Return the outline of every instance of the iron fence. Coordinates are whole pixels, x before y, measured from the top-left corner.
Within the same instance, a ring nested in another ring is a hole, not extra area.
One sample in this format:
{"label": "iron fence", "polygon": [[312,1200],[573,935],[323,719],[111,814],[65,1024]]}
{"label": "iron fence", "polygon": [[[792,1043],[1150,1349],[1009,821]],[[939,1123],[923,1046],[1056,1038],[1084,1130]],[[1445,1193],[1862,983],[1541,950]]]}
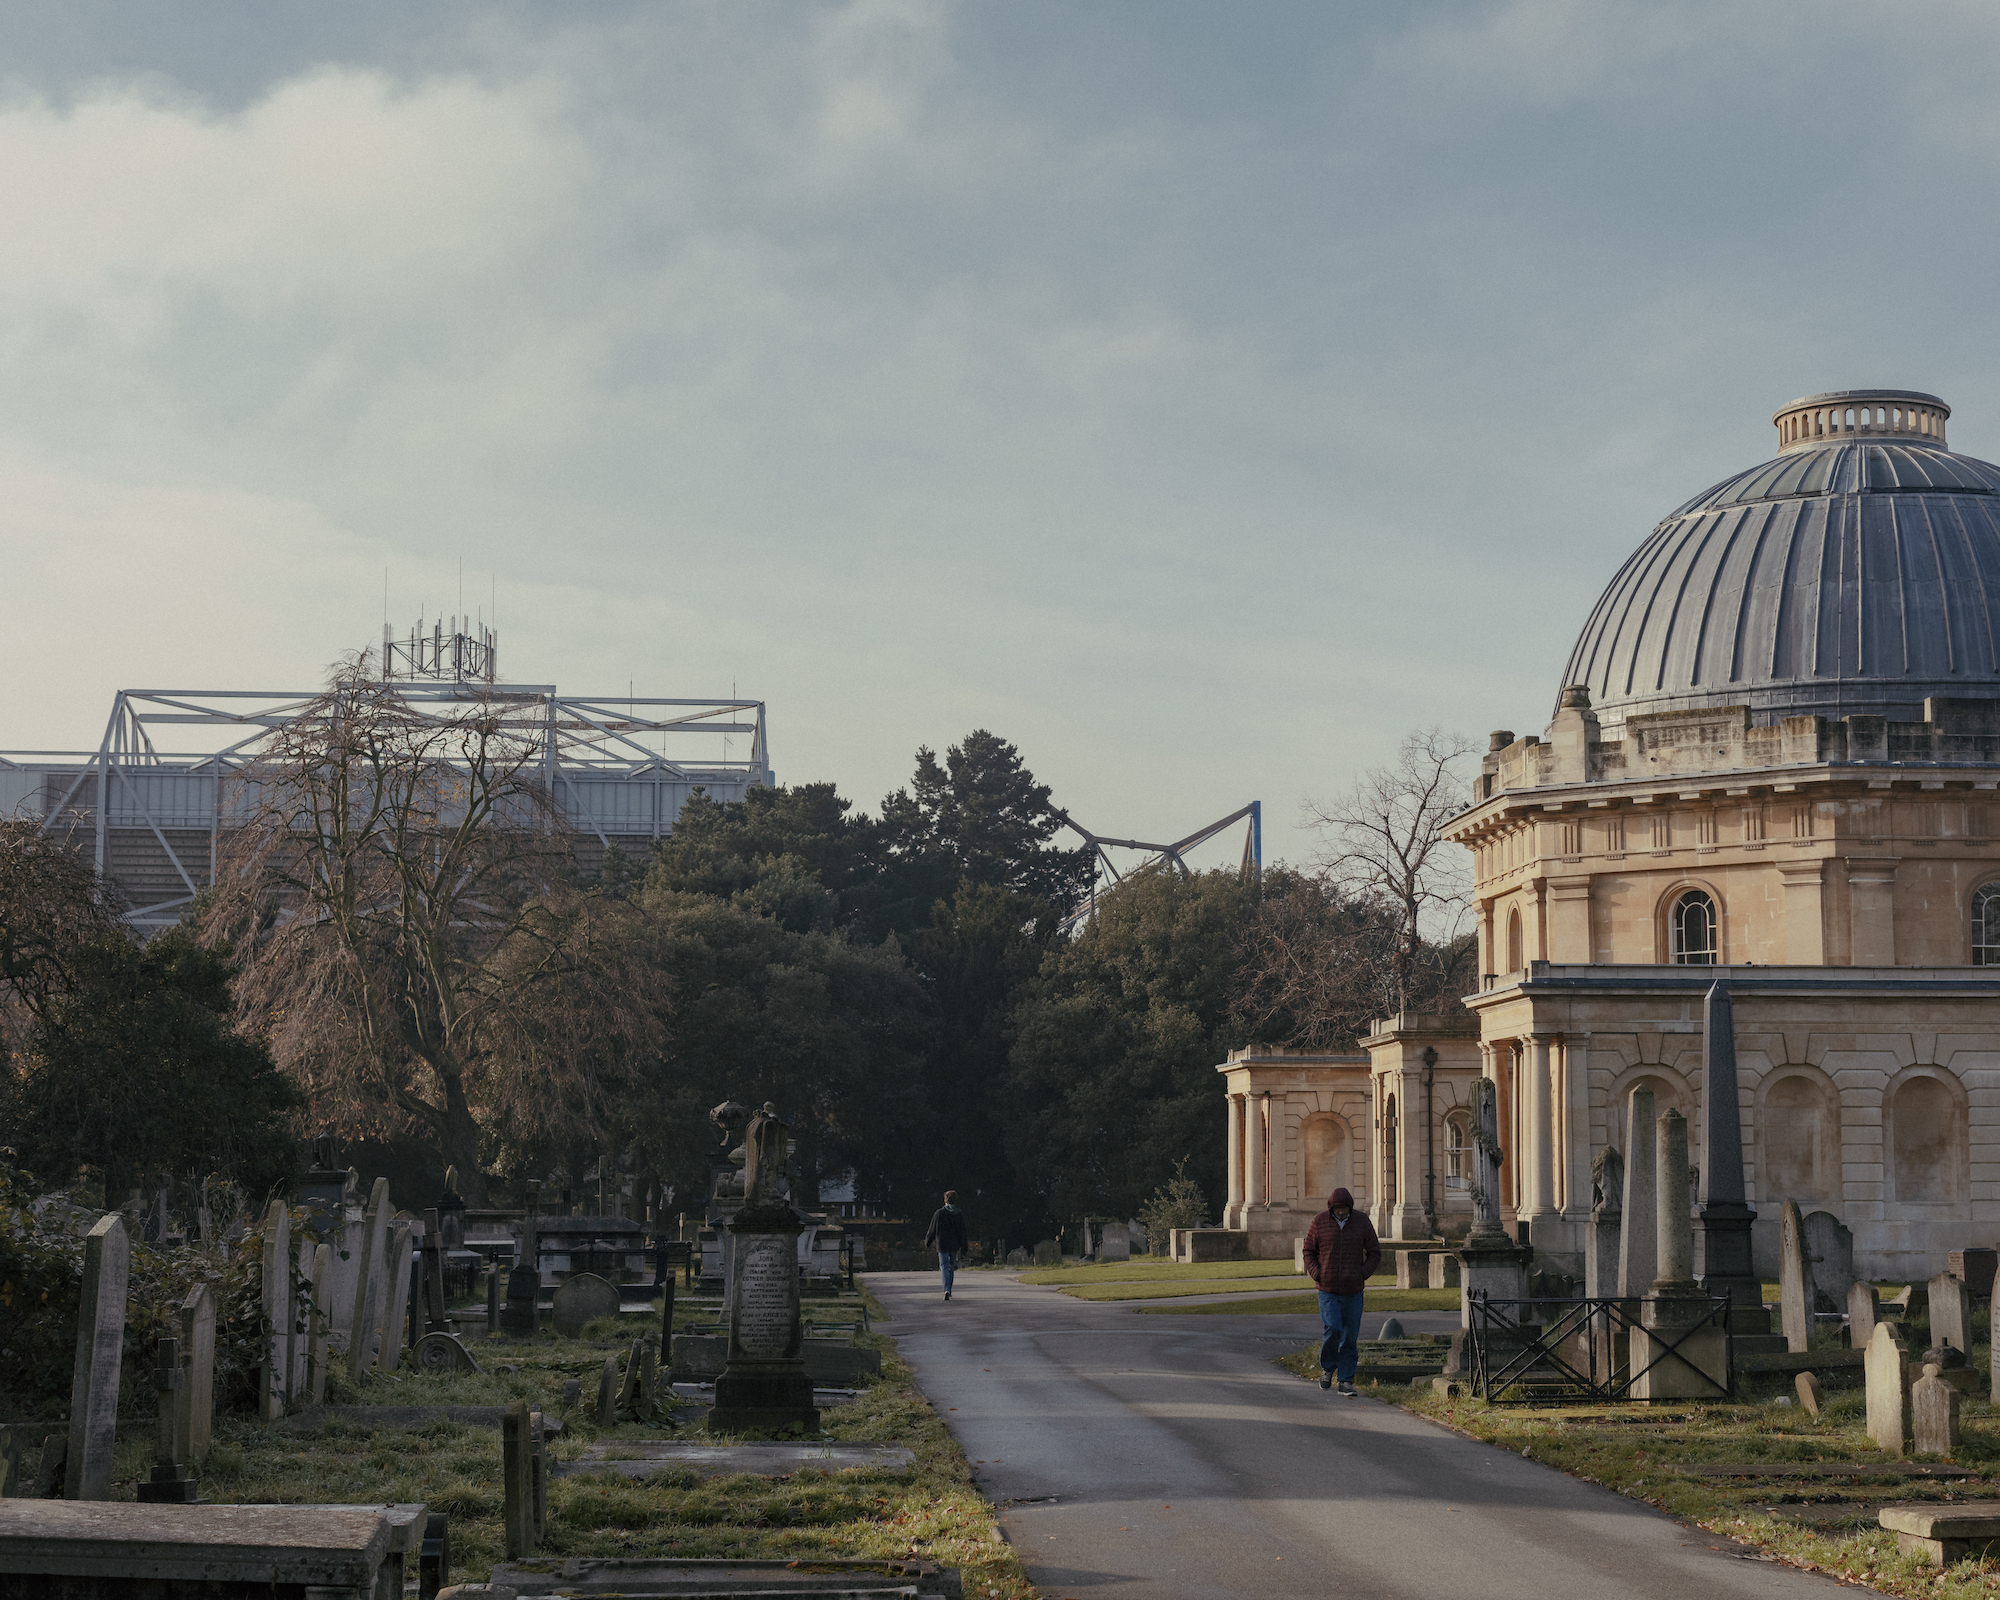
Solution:
{"label": "iron fence", "polygon": [[[1735,1364],[1728,1295],[1703,1295],[1679,1304],[1706,1307],[1705,1313],[1678,1327],[1643,1328],[1638,1316],[1642,1301],[1608,1298],[1499,1300],[1475,1290],[1467,1294],[1469,1319],[1468,1353],[1474,1394],[1492,1403],[1528,1403],[1537,1400],[1573,1399],[1612,1401],[1629,1399],[1635,1381],[1657,1370],[1698,1381],[1694,1392],[1676,1398],[1735,1398]],[[1723,1341],[1722,1381],[1681,1349],[1696,1334],[1720,1327]],[[1644,1365],[1635,1367],[1630,1354],[1636,1348],[1649,1353]],[[1642,1342],[1630,1337],[1641,1330],[1646,1336]]]}

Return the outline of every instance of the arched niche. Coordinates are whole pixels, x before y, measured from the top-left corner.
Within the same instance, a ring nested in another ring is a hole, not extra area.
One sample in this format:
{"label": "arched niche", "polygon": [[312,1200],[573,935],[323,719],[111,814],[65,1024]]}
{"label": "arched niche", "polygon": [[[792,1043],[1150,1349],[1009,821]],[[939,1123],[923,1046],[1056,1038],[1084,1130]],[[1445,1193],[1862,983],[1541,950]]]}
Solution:
{"label": "arched niche", "polygon": [[[1691,1149],[1696,1139],[1695,1096],[1692,1088],[1674,1068],[1655,1063],[1644,1063],[1626,1071],[1614,1082],[1612,1094],[1612,1140],[1628,1155],[1633,1147],[1634,1131],[1626,1126],[1629,1117],[1632,1091],[1640,1087],[1650,1088],[1654,1094],[1654,1118],[1676,1109],[1688,1122]],[[1656,1129],[1647,1129],[1644,1136],[1649,1139],[1657,1138]]]}
{"label": "arched niche", "polygon": [[1884,1090],[1883,1105],[1886,1199],[1901,1203],[1949,1203],[1963,1200],[1967,1193],[1968,1119],[1964,1088],[1954,1075],[1937,1066],[1913,1066],[1902,1071]]}
{"label": "arched niche", "polygon": [[1506,924],[1507,972],[1518,972],[1525,968],[1522,918],[1518,908],[1511,908],[1508,913]]}
{"label": "arched niche", "polygon": [[1311,1206],[1323,1205],[1335,1187],[1353,1188],[1349,1128],[1346,1120],[1333,1112],[1318,1112],[1307,1115],[1300,1127],[1301,1174],[1304,1190],[1302,1201]]}
{"label": "arched niche", "polygon": [[1842,1197],[1840,1100],[1835,1086],[1819,1069],[1801,1064],[1773,1068],[1759,1084],[1753,1129],[1758,1199],[1777,1205],[1789,1199],[1810,1210],[1809,1202],[1832,1202]]}

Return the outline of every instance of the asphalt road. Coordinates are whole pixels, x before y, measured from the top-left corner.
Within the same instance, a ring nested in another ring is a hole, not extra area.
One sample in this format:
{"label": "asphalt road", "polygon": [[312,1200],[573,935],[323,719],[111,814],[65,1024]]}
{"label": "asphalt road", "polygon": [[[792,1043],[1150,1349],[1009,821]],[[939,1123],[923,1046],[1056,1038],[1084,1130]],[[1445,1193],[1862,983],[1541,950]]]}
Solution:
{"label": "asphalt road", "polygon": [[928,1274],[869,1275],[900,1350],[972,1459],[978,1480],[1044,1596],[1141,1600],[1252,1600],[1258,1596],[1476,1597],[1480,1600],[1735,1600],[1824,1600],[1855,1589],[1774,1563],[1601,1488],[1446,1431],[1385,1402],[1333,1397],[1273,1364],[1314,1326],[1301,1317],[1142,1315],[1125,1304],[1088,1304],[990,1272],[961,1273],[950,1305]]}

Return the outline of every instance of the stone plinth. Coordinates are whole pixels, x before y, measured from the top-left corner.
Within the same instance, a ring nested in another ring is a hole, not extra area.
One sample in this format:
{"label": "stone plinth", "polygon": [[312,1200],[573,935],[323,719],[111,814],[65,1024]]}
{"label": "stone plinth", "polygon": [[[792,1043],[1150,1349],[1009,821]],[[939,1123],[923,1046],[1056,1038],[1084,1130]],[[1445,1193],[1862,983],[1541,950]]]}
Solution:
{"label": "stone plinth", "polygon": [[706,1421],[711,1432],[768,1432],[794,1428],[816,1433],[820,1421],[813,1403],[813,1384],[803,1362],[803,1331],[798,1289],[797,1242],[803,1223],[787,1204],[747,1205],[729,1225],[735,1239],[735,1272],[728,1305],[729,1342],[724,1370],[716,1380],[716,1399]]}
{"label": "stone plinth", "polygon": [[1943,1566],[1988,1553],[2000,1540],[2000,1502],[1987,1501],[1941,1506],[1902,1504],[1883,1507],[1878,1518],[1883,1529],[1896,1533],[1899,1550],[1926,1558],[1932,1565]]}
{"label": "stone plinth", "polygon": [[1635,1375],[1630,1390],[1631,1399],[1645,1401],[1694,1398],[1716,1398],[1726,1393],[1729,1383],[1727,1332],[1721,1325],[1707,1324],[1715,1309],[1705,1295],[1688,1296],[1660,1293],[1646,1298],[1641,1309],[1641,1327],[1630,1334],[1630,1364]]}
{"label": "stone plinth", "polygon": [[[1502,1236],[1492,1240],[1470,1239],[1457,1253],[1460,1270],[1461,1306],[1461,1326],[1469,1328],[1472,1322],[1470,1305],[1473,1295],[1483,1292],[1488,1299],[1496,1301],[1518,1301],[1527,1299],[1529,1267],[1534,1255],[1532,1248],[1514,1244]],[[1511,1308],[1506,1314],[1511,1317],[1518,1314]]]}

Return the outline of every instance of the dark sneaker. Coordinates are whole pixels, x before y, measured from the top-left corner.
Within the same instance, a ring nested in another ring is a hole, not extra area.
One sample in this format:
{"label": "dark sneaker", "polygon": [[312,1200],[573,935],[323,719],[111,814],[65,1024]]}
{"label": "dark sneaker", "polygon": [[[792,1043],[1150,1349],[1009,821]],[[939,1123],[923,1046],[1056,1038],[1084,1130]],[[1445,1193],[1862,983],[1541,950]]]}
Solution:
{"label": "dark sneaker", "polygon": [[949,1289],[944,1292],[944,1298],[948,1303],[952,1297],[952,1293]]}
{"label": "dark sneaker", "polygon": [[1331,1373],[1323,1371],[1320,1376],[1319,1383],[1322,1390],[1327,1390],[1331,1388],[1333,1384],[1333,1377]]}
{"label": "dark sneaker", "polygon": [[1344,1397],[1357,1397],[1357,1388],[1350,1382],[1342,1382],[1339,1386],[1339,1393]]}

